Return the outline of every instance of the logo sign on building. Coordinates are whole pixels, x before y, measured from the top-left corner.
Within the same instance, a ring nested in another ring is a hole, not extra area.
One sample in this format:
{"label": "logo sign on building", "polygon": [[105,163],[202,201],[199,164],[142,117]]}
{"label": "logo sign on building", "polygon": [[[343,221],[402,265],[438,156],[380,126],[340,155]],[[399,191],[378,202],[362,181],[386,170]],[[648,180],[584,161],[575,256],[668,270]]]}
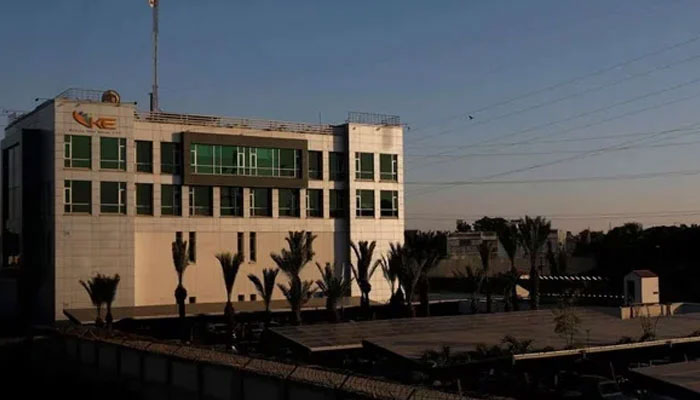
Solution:
{"label": "logo sign on building", "polygon": [[89,129],[116,130],[116,118],[110,117],[94,117],[90,114],[80,111],[75,110],[72,114],[74,120],[79,124]]}

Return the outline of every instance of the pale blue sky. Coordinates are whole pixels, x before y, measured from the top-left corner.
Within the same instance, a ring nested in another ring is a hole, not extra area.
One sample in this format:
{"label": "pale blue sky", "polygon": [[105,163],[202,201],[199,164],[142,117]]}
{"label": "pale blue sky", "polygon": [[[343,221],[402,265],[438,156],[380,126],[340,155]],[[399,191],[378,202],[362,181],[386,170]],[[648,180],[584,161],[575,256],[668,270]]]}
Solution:
{"label": "pale blue sky", "polygon": [[[412,128],[406,132],[406,214],[408,227],[449,229],[459,216],[543,214],[565,229],[606,228],[631,218],[647,224],[700,221],[700,175],[670,176],[655,179],[434,187],[418,186],[410,183],[480,180],[498,174],[497,180],[518,180],[612,176],[699,169],[700,132],[689,130],[658,133],[700,122],[700,3],[691,0],[501,1],[365,1],[343,2],[301,1],[256,2],[161,0],[161,107],[168,111],[257,117],[315,122],[320,111],[324,122],[341,123],[352,110],[397,114]],[[36,97],[50,97],[69,87],[116,88],[124,98],[146,106],[150,82],[151,13],[146,1],[71,0],[7,1],[0,3],[0,108],[31,109]],[[635,148],[596,155],[577,153],[628,142]],[[659,135],[640,143],[644,136],[631,135],[601,140],[577,139],[642,132]],[[510,135],[500,142],[523,142],[512,146],[469,146]],[[517,173],[505,172],[572,157],[579,158]],[[529,96],[520,96],[578,77],[585,77]],[[589,74],[633,59],[638,60],[593,76]]]}

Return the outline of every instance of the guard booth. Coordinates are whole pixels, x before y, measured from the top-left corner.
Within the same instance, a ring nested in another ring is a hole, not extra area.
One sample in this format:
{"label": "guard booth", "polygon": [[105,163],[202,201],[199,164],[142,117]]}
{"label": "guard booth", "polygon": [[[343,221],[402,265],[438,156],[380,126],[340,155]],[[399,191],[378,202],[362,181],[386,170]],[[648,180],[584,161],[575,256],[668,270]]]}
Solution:
{"label": "guard booth", "polygon": [[634,270],[624,277],[624,297],[627,305],[638,304],[658,304],[660,301],[658,275],[649,270]]}

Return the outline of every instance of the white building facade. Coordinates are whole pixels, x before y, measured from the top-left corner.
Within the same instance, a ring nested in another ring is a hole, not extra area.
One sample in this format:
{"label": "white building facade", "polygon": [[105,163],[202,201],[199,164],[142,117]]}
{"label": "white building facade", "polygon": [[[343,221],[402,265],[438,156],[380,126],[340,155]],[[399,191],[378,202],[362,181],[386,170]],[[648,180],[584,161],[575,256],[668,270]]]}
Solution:
{"label": "white building facade", "polygon": [[[78,282],[99,273],[121,275],[115,306],[141,306],[173,303],[176,277],[172,263],[171,244],[179,234],[193,249],[184,281],[191,302],[206,303],[226,300],[221,270],[214,254],[224,251],[243,252],[245,259],[234,288],[234,301],[259,301],[247,274],[261,275],[262,268],[276,268],[269,254],[285,248],[287,232],[304,230],[316,234],[314,263],[344,265],[355,261],[349,249],[350,241],[377,241],[376,259],[387,251],[390,243],[404,241],[403,130],[397,117],[351,113],[348,122],[338,125],[320,125],[181,114],[139,112],[134,104],[123,103],[101,92],[69,90],[11,122],[6,129],[3,150],[3,263],[42,270],[41,289],[37,301],[46,319],[62,319],[64,309],[90,308],[89,298]],[[379,272],[372,279],[372,300],[387,301],[391,290]],[[315,280],[319,275],[315,265],[307,265],[301,278]]]}

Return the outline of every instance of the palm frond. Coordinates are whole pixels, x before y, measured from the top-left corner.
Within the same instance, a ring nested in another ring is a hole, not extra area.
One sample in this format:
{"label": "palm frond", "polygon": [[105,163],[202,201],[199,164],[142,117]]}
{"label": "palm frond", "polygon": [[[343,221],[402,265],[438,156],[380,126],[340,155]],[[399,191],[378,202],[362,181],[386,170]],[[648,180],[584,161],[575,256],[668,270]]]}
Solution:
{"label": "palm frond", "polygon": [[215,255],[221,266],[228,298],[230,298],[240,266],[243,261],[243,255],[239,252],[234,255],[229,252],[223,252]]}

